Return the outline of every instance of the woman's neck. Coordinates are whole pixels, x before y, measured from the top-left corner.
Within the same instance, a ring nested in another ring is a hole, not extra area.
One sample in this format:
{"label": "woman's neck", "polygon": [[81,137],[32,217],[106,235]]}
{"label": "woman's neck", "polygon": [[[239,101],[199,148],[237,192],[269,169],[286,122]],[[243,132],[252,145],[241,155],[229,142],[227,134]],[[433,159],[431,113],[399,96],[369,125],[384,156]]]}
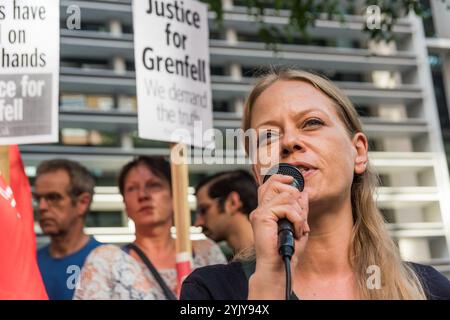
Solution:
{"label": "woman's neck", "polygon": [[175,241],[172,237],[170,231],[170,226],[160,226],[156,227],[150,227],[136,228],[136,236],[135,243],[150,257],[154,259],[159,259],[159,257],[164,257],[174,252],[175,248]]}
{"label": "woman's neck", "polygon": [[352,272],[349,259],[349,254],[351,239],[353,228],[353,219],[350,199],[341,206],[333,210],[330,210],[325,213],[312,212],[308,220],[311,231],[309,237],[305,250],[300,256],[299,261],[296,268],[301,274],[314,277],[314,276],[339,275],[348,274]]}

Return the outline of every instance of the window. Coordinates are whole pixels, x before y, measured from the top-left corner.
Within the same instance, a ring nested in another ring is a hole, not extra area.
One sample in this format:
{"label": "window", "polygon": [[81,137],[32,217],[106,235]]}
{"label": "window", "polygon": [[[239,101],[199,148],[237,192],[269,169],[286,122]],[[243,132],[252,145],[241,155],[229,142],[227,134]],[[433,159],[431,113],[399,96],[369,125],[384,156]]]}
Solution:
{"label": "window", "polygon": [[159,148],[169,150],[169,143],[167,142],[159,141],[144,139],[139,138],[137,131],[132,134],[133,143],[135,148]]}
{"label": "window", "polygon": [[118,108],[120,111],[127,112],[137,112],[137,101],[136,96],[119,96],[118,99]]}
{"label": "window", "polygon": [[433,18],[429,0],[420,0],[420,3],[423,8],[424,11],[423,16],[423,20],[422,18],[424,29],[426,38],[427,37],[436,37],[436,31],[435,31]]}
{"label": "window", "polygon": [[213,100],[213,111],[220,112],[226,112],[230,111],[230,105],[229,101],[221,100]]}
{"label": "window", "polygon": [[92,211],[87,214],[86,219],[86,224],[85,222],[86,227],[124,227],[123,223],[122,212],[118,211],[109,211],[105,212],[99,211]]}
{"label": "window", "polygon": [[114,132],[104,132],[96,130],[91,130],[80,128],[63,128],[61,131],[61,144],[66,145],[82,146],[115,147],[120,147],[120,138],[118,133]]}
{"label": "window", "polygon": [[70,109],[74,110],[79,109],[90,109],[104,111],[109,111],[114,109],[114,98],[112,95],[104,94],[87,94],[77,93],[63,92],[60,96],[60,106],[67,110]]}

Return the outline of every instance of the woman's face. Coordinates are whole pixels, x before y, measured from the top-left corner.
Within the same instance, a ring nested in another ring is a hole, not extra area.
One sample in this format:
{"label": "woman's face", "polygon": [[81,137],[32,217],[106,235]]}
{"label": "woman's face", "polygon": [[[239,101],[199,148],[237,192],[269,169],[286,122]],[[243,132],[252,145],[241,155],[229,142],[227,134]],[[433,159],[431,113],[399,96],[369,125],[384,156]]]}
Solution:
{"label": "woman's face", "polygon": [[140,164],[131,169],[126,176],[124,186],[124,201],[127,214],[134,222],[138,226],[153,226],[165,224],[171,225],[172,219],[172,200],[169,182],[156,175],[145,165]]}
{"label": "woman's face", "polygon": [[[258,144],[259,158],[253,167],[254,173],[262,184],[262,175],[267,169],[261,164],[284,162],[295,165],[302,173],[305,179],[305,190],[308,194],[311,206],[327,206],[345,198],[349,197],[354,173],[363,173],[366,167],[367,159],[367,140],[363,133],[358,133],[354,137],[350,137],[333,104],[332,100],[307,82],[279,80],[270,86],[258,97],[253,106],[251,118],[251,127],[258,130]],[[260,133],[270,129],[271,134]],[[260,152],[266,147],[269,152]]]}

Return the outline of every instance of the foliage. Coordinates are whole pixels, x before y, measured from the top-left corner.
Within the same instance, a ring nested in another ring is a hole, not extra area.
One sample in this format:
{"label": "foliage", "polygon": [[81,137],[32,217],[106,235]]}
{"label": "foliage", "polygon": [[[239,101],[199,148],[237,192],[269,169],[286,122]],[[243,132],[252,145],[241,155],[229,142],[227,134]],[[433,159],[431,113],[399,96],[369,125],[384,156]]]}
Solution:
{"label": "foliage", "polygon": [[[366,20],[361,27],[362,32],[367,33],[370,39],[377,41],[383,40],[388,41],[394,40],[393,28],[399,19],[406,17],[412,12],[420,17],[425,17],[427,13],[420,0],[364,0],[364,5],[361,12],[357,12],[357,0],[348,0],[343,2],[339,0],[235,0],[234,4],[247,7],[247,14],[259,24],[259,37],[269,45],[276,45],[283,38],[292,43],[294,33],[299,33],[303,39],[308,39],[308,29],[313,27],[318,19],[338,20],[345,24],[347,14],[356,14],[366,16]],[[210,11],[216,12],[216,23],[222,24],[225,11],[220,0],[201,0],[209,5]],[[285,26],[279,27],[265,23],[264,15],[287,16],[290,21]]]}

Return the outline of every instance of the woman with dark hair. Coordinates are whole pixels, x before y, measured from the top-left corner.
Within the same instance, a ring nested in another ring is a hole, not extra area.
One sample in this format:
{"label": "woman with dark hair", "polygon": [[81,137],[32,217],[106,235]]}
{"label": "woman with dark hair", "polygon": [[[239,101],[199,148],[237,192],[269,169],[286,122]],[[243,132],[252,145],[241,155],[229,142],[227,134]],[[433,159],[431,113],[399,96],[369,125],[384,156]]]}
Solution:
{"label": "woman with dark hair", "polygon": [[[102,246],[89,255],[83,268],[74,298],[79,299],[131,299],[154,300],[175,299],[177,282],[175,241],[171,235],[170,229],[173,223],[173,212],[171,188],[171,173],[169,164],[163,157],[152,157],[142,156],[125,165],[119,175],[119,190],[122,195],[128,217],[134,221],[136,233],[136,238],[133,244],[120,248],[113,245]],[[227,262],[219,247],[212,240],[193,241],[193,268]]]}
{"label": "woman with dark hair", "polygon": [[[431,267],[401,261],[398,249],[386,230],[384,220],[374,201],[374,192],[377,180],[369,165],[368,150],[368,141],[355,108],[350,101],[334,84],[320,76],[303,71],[287,69],[273,72],[263,77],[252,90],[246,102],[243,123],[244,131],[252,129],[257,131],[256,152],[246,145],[246,151],[261,156],[253,161],[253,173],[259,185],[258,194],[258,206],[250,215],[254,236],[254,248],[226,266],[213,266],[197,269],[183,283],[181,299],[284,299],[287,295],[284,264],[278,252],[277,243],[277,221],[287,218],[294,225],[295,251],[291,261],[293,298],[312,299],[450,299],[450,281]],[[290,163],[302,172],[306,185],[302,192],[292,186],[293,178],[285,175],[273,175],[263,184],[264,163]],[[370,282],[371,273],[381,281]],[[259,152],[262,147],[269,152]]]}

